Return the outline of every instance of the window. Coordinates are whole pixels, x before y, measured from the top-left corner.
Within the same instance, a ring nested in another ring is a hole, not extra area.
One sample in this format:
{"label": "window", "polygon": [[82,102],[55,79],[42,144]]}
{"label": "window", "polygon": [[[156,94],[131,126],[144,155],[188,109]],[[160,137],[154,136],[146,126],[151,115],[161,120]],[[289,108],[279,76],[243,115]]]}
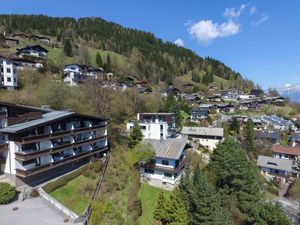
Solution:
{"label": "window", "polygon": [[164,165],[168,166],[169,165],[169,161],[167,160],[162,160],[162,165]]}
{"label": "window", "polygon": [[145,169],[145,173],[154,174],[154,170],[150,169]]}
{"label": "window", "polygon": [[25,161],[21,164],[24,166],[32,164],[37,164],[37,159],[33,159],[31,160]]}
{"label": "window", "polygon": [[170,173],[164,173],[164,177],[172,178],[172,174]]}
{"label": "window", "polygon": [[7,82],[11,82],[11,78],[9,77],[7,77]]}
{"label": "window", "polygon": [[9,68],[7,68],[6,71],[7,73],[11,73],[11,69]]}
{"label": "window", "polygon": [[163,125],[160,125],[160,129],[163,130]]}
{"label": "window", "polygon": [[15,77],[14,80],[15,84],[17,81]]}

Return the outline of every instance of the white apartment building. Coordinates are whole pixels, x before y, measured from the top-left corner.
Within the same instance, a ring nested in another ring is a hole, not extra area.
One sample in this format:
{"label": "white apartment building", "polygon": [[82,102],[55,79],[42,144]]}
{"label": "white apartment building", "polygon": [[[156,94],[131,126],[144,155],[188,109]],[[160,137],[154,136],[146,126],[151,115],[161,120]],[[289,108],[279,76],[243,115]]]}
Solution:
{"label": "white apartment building", "polygon": [[24,184],[35,184],[68,172],[88,162],[93,158],[99,158],[108,152],[107,133],[107,119],[63,111],[48,111],[32,107],[28,107],[4,103],[0,103],[1,108],[0,112],[2,123],[2,127],[0,130],[0,174],[3,174],[11,180],[17,187]]}
{"label": "white apartment building", "polygon": [[13,62],[5,58],[0,56],[0,87],[2,88],[11,89],[15,89],[18,85],[18,79],[17,75],[16,66]]}
{"label": "white apartment building", "polygon": [[[152,122],[145,122],[139,121],[138,123],[140,127],[141,131],[143,135],[143,139],[149,139],[162,140],[166,140],[166,139],[168,135],[168,125],[166,122],[158,121],[160,120],[156,120]],[[128,122],[127,125],[127,130],[132,130],[134,126],[134,122]]]}
{"label": "white apartment building", "polygon": [[199,127],[183,127],[181,133],[181,134],[186,135],[192,138],[194,142],[198,142],[201,145],[209,149],[210,150],[214,150],[219,143],[224,141],[224,132],[223,128],[217,128]]}
{"label": "white apartment building", "polygon": [[[144,137],[143,136],[144,139],[165,140],[169,137],[171,137],[175,135],[176,124],[175,121],[175,114],[173,113],[138,113],[137,116],[137,120],[142,132]],[[126,128],[128,130],[132,130],[134,126],[134,122],[131,121],[127,123]]]}

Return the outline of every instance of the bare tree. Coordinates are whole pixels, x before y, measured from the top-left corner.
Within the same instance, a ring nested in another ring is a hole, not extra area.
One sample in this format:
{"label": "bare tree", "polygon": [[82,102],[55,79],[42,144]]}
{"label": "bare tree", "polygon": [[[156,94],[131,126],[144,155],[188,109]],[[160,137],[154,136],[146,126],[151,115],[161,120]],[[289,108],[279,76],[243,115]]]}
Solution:
{"label": "bare tree", "polygon": [[97,116],[109,117],[111,108],[111,104],[110,103],[112,98],[112,94],[113,90],[109,87],[109,82],[101,79],[90,79],[85,83],[87,92],[90,97],[93,109]]}

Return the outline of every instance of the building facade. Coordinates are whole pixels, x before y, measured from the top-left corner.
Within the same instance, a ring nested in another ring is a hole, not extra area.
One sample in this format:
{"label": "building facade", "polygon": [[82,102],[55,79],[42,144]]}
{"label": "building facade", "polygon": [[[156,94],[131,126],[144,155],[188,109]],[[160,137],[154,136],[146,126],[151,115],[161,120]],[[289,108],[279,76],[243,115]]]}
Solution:
{"label": "building facade", "polygon": [[18,78],[16,68],[16,64],[14,63],[10,60],[0,56],[0,77],[1,81],[0,86],[2,88],[11,89],[15,89],[17,86],[18,88]]}
{"label": "building facade", "polygon": [[[175,114],[173,113],[138,113],[137,116],[137,120],[143,135],[143,139],[165,140],[170,137],[174,137],[176,134],[176,125]],[[132,130],[134,125],[134,121],[133,123],[132,121],[127,123],[126,128],[128,130]]]}
{"label": "building facade", "polygon": [[220,143],[224,141],[224,132],[223,128],[217,128],[199,127],[183,127],[181,133],[181,134],[185,135],[189,137],[194,141],[210,150],[214,150],[217,146]]}
{"label": "building facade", "polygon": [[101,157],[108,152],[107,133],[107,119],[101,118],[64,111],[52,111],[4,103],[0,103],[1,126],[0,135],[1,168],[0,172],[10,177],[17,186],[24,184],[35,184],[41,182],[77,168],[82,165],[89,162],[93,158]]}
{"label": "building facade", "polygon": [[159,140],[143,140],[142,144],[148,144],[152,146],[155,153],[155,158],[149,162],[141,162],[140,172],[141,174],[141,178],[149,183],[150,185],[169,190],[171,190],[179,183],[185,164],[185,155],[187,147],[186,138],[172,138],[161,141]]}

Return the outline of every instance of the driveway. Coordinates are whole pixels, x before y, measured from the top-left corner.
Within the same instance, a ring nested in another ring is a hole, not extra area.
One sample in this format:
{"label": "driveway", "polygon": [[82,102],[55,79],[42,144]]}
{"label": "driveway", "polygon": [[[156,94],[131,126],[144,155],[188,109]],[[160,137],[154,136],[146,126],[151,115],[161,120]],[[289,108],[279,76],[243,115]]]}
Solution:
{"label": "driveway", "polygon": [[[35,197],[37,198],[28,199],[22,202],[14,202],[10,204],[6,205],[0,205],[0,225],[61,225],[72,224],[73,221],[64,222],[65,219],[68,219],[68,217],[48,203],[47,201],[40,197]],[[19,209],[15,211],[11,210],[15,207],[18,207]]]}

